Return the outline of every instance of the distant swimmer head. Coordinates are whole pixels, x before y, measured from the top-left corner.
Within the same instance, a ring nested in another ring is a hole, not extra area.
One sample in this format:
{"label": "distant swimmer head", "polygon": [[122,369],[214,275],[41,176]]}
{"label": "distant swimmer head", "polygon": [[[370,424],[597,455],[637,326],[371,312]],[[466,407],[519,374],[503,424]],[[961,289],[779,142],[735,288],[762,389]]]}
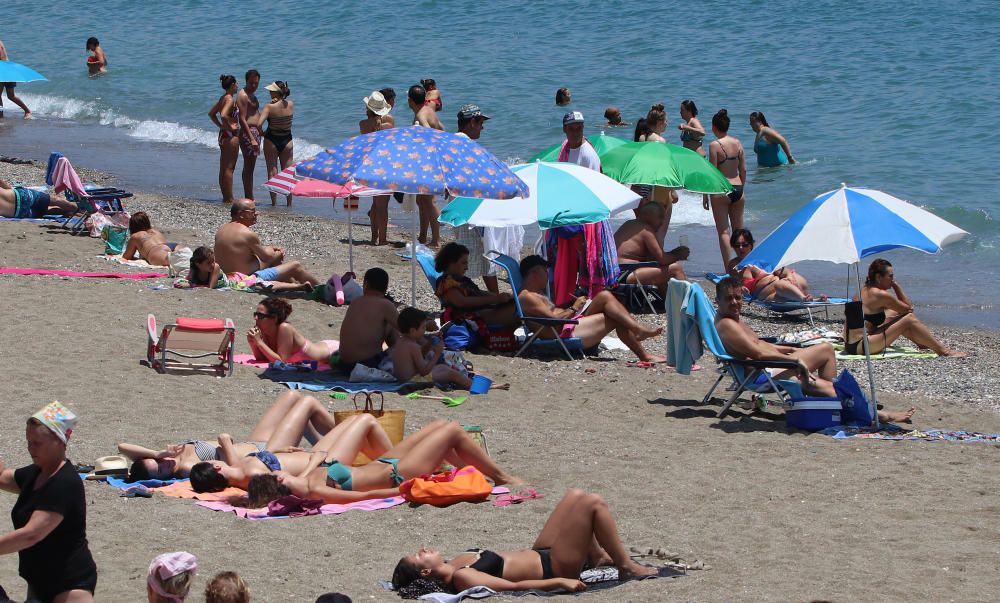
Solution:
{"label": "distant swimmer head", "polygon": [[618,125],[622,124],[622,119],[620,110],[616,107],[608,107],[605,111],[604,116],[607,121],[609,125]]}
{"label": "distant swimmer head", "polygon": [[234,89],[237,85],[237,81],[234,75],[224,74],[220,76],[221,87],[227,91],[234,92]]}
{"label": "distant swimmer head", "polygon": [[750,113],[749,120],[751,127],[755,132],[759,130],[761,126],[765,127],[769,127],[769,124],[766,119],[763,113],[758,111]]}
{"label": "distant swimmer head", "polygon": [[86,50],[91,51],[95,49],[100,45],[99,40],[95,37],[91,37],[87,39],[86,46]]}
{"label": "distant swimmer head", "polygon": [[681,102],[680,109],[680,114],[683,119],[688,120],[698,115],[698,110],[696,105],[693,100],[687,99]]}
{"label": "distant swimmer head", "polygon": [[290,90],[286,81],[275,81],[265,86],[265,89],[271,93],[273,97],[284,99],[290,97]]}
{"label": "distant swimmer head", "polygon": [[572,100],[571,93],[570,89],[564,87],[557,90],[555,99],[557,106],[564,106],[569,104]]}
{"label": "distant swimmer head", "polygon": [[726,109],[722,108],[712,117],[712,125],[713,129],[720,133],[724,134],[727,133],[730,126],[730,119]]}

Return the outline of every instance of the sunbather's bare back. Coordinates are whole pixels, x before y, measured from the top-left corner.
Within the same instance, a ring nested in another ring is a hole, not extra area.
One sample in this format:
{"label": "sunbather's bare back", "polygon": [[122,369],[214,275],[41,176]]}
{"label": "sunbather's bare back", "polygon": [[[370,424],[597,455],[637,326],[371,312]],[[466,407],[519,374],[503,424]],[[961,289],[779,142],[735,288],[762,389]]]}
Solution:
{"label": "sunbather's bare back", "polygon": [[226,274],[237,272],[245,274],[252,274],[261,268],[261,264],[254,252],[254,247],[261,245],[258,236],[248,227],[238,222],[232,221],[222,225],[215,235],[214,249],[216,260]]}

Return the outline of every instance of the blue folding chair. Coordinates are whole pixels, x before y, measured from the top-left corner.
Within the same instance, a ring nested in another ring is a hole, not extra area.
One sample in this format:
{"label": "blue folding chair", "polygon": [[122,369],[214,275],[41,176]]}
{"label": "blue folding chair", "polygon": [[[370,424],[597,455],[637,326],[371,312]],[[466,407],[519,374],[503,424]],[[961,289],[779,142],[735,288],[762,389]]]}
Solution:
{"label": "blue folding chair", "polygon": [[[825,313],[825,317],[829,320],[829,310],[831,306],[843,305],[852,300],[845,298],[829,298],[825,300],[801,301],[766,301],[757,299],[748,294],[744,294],[744,301],[764,309],[771,313],[780,314],[786,314],[804,310],[807,314],[811,326],[815,327],[812,313],[813,309],[822,309]],[[707,272],[704,277],[715,285],[728,275]]]}
{"label": "blue folding chair", "polygon": [[[511,286],[517,315],[525,331],[527,337],[525,342],[516,353],[515,357],[520,356],[525,350],[530,349],[543,353],[552,353],[561,350],[570,361],[575,358],[570,351],[577,352],[584,358],[583,344],[580,338],[575,337],[563,339],[558,336],[563,326],[578,324],[578,320],[525,316],[519,298],[522,284],[519,264],[515,259],[495,251],[489,251],[484,255],[488,260],[506,272]],[[548,328],[555,337],[550,339],[539,339],[539,335]],[[538,330],[533,329],[529,322],[540,326]]]}
{"label": "blue folding chair", "polygon": [[[99,212],[111,215],[125,211],[123,199],[130,198],[133,194],[125,190],[114,188],[102,188],[92,184],[84,184],[86,196],[80,196],[67,189],[63,194],[67,200],[77,204],[78,208],[77,214],[68,217],[62,222],[63,228],[71,228],[73,233],[77,234],[82,231],[88,218],[92,215]],[[47,185],[54,187],[53,172],[59,159],[65,156],[58,152],[52,152],[49,156],[45,179]]]}

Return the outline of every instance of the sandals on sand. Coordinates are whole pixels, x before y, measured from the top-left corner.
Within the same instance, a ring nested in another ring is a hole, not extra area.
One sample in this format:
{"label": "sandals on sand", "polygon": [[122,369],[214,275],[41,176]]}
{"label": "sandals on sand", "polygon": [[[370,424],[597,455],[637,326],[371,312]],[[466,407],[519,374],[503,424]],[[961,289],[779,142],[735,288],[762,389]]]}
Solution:
{"label": "sandals on sand", "polygon": [[515,493],[504,494],[497,497],[494,501],[494,506],[499,507],[505,507],[514,504],[519,504],[527,500],[535,499],[545,497],[534,489],[528,488]]}

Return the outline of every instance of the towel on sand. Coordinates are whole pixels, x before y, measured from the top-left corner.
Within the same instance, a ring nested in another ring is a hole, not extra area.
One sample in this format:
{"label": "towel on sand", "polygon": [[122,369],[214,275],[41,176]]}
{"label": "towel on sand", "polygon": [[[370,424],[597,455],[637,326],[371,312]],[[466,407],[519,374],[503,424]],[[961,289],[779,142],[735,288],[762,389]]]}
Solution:
{"label": "towel on sand", "polygon": [[427,388],[428,382],[350,382],[343,373],[335,372],[331,370],[311,372],[298,372],[282,371],[269,368],[258,375],[263,379],[267,379],[284,384],[291,389],[310,391],[342,391],[350,393],[367,392],[385,392],[405,393]]}
{"label": "towel on sand", "polygon": [[143,268],[165,268],[160,266],[154,266],[150,264],[145,260],[141,259],[125,260],[121,254],[115,255],[99,254],[98,256],[108,261],[129,266]]}
{"label": "towel on sand", "polygon": [[161,273],[157,272],[136,274],[128,273],[92,272],[80,272],[64,270],[37,269],[31,268],[20,268],[4,267],[0,269],[0,274],[35,275],[51,275],[69,277],[96,278],[146,279],[151,278],[166,277],[168,273]]}
{"label": "towel on sand", "polygon": [[845,439],[854,438],[898,441],[903,440],[941,441],[977,442],[996,443],[1000,442],[1000,434],[953,430],[930,429],[926,430],[910,430],[891,424],[886,424],[878,431],[874,431],[869,428],[839,426],[830,428],[819,432],[837,439]]}
{"label": "towel on sand", "polygon": [[[325,504],[319,507],[319,514],[326,515],[340,514],[352,510],[372,511],[397,506],[405,503],[405,499],[400,496],[384,499],[372,499],[343,505],[337,504]],[[231,512],[242,518],[254,520],[282,518],[290,516],[273,516],[268,514],[268,508],[250,509],[231,505],[224,501],[197,501],[197,505],[216,511]]]}
{"label": "towel on sand", "polygon": [[[251,354],[237,354],[233,357],[235,363],[267,370],[271,364],[267,362],[258,360]],[[318,363],[318,371],[330,371],[332,367],[326,362],[322,361]],[[323,340],[326,341],[337,343],[335,340]],[[286,375],[295,373],[288,373],[286,370]]]}
{"label": "towel on sand", "polygon": [[[933,352],[910,347],[896,346],[888,346],[884,351],[876,354],[871,354],[871,360],[902,358],[911,358],[915,359],[936,358],[938,355]],[[850,355],[843,353],[843,344],[834,344],[834,347],[837,351],[836,356],[838,360],[863,360],[867,357],[862,353],[857,355]]]}

